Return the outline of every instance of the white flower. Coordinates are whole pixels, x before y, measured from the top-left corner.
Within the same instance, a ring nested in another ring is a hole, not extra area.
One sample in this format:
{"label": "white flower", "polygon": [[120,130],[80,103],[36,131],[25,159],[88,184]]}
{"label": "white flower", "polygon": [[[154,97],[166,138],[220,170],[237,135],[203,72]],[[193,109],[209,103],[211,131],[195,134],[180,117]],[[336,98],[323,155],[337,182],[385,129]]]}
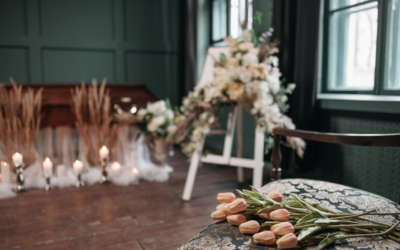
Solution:
{"label": "white flower", "polygon": [[204,102],[209,102],[215,98],[216,98],[220,95],[220,91],[215,87],[211,86],[207,88],[206,87],[204,94],[205,95],[204,98]]}
{"label": "white flower", "polygon": [[167,110],[164,115],[165,115],[165,117],[169,120],[175,119],[174,118],[174,114],[172,110]]}
{"label": "white flower", "polygon": [[159,116],[152,118],[151,122],[153,122],[160,126],[164,124],[166,120],[164,116]]}
{"label": "white flower", "polygon": [[242,71],[239,76],[240,80],[244,83],[247,83],[251,81],[252,77],[252,75],[250,71],[246,69]]}
{"label": "white flower", "polygon": [[146,109],[142,108],[137,112],[137,119],[138,117],[139,121],[142,121],[144,117],[147,113]]}
{"label": "white flower", "polygon": [[242,65],[245,66],[249,66],[253,64],[257,64],[258,62],[258,58],[255,54],[251,53],[247,53],[243,55],[242,60]]}
{"label": "white flower", "polygon": [[280,87],[280,83],[279,78],[273,75],[268,75],[267,78],[267,80],[269,87],[274,94],[275,94],[279,91]]}
{"label": "white flower", "polygon": [[238,45],[239,50],[244,51],[242,52],[247,52],[254,48],[254,44],[250,42],[245,42]]}
{"label": "white flower", "polygon": [[175,125],[170,125],[167,127],[167,131],[169,135],[174,134],[176,132],[177,128],[177,126]]}
{"label": "white flower", "polygon": [[154,123],[154,119],[149,123],[147,125],[147,129],[149,132],[153,132],[157,131],[157,130],[159,126],[155,121]]}
{"label": "white flower", "polygon": [[223,91],[227,88],[229,81],[230,83],[230,78],[227,76],[222,76],[224,77],[219,77],[215,78],[215,84],[219,91]]}
{"label": "white flower", "polygon": [[165,112],[166,108],[166,105],[164,100],[162,100],[152,103],[148,103],[147,105],[147,109],[149,113],[152,113],[157,115],[162,113]]}

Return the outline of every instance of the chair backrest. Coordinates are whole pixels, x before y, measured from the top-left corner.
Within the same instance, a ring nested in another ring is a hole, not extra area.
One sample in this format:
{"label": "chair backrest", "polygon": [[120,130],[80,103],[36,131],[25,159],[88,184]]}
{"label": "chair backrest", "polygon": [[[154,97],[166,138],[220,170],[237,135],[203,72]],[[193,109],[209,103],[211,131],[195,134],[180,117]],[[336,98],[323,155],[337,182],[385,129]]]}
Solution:
{"label": "chair backrest", "polygon": [[271,176],[271,180],[276,180],[281,179],[281,157],[280,142],[281,136],[297,137],[306,140],[330,143],[346,145],[368,146],[389,147],[400,147],[400,133],[394,134],[345,134],[325,133],[309,131],[299,130],[294,130],[282,128],[276,128],[273,130],[274,140],[274,145],[271,158],[272,167]]}

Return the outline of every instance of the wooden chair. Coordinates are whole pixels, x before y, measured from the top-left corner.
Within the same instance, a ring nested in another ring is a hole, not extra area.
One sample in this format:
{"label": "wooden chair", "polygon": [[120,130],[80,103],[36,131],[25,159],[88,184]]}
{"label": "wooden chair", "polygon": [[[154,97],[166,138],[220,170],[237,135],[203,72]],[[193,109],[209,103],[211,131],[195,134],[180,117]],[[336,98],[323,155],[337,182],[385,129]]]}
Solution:
{"label": "wooden chair", "polygon": [[[273,130],[274,140],[274,145],[271,158],[272,167],[271,174],[271,181],[273,181],[281,179],[281,151],[280,146],[281,136],[285,136],[296,137],[306,140],[330,143],[346,145],[366,146],[389,147],[400,147],[400,133],[394,134],[346,134],[324,133],[300,130],[293,130],[281,128],[276,128]],[[400,199],[399,202],[400,205]]]}

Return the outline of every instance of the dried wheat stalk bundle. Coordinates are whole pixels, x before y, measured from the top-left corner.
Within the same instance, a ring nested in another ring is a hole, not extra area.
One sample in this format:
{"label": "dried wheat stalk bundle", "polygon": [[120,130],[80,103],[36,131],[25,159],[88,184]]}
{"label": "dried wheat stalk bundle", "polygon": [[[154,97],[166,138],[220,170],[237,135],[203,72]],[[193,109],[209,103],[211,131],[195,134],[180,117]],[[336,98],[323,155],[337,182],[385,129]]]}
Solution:
{"label": "dried wheat stalk bundle", "polygon": [[111,149],[112,140],[115,134],[115,126],[112,125],[113,118],[111,112],[111,99],[108,91],[105,90],[106,83],[106,79],[103,80],[100,86],[98,86],[97,80],[93,79],[91,86],[87,86],[83,83],[71,91],[72,95],[72,110],[76,117],[76,126],[79,132],[83,145],[84,154],[88,162],[92,167],[100,164],[98,152],[101,147],[104,145]]}
{"label": "dried wheat stalk bundle", "polygon": [[30,87],[25,91],[23,91],[22,86],[18,86],[11,78],[12,90],[7,91],[4,85],[0,85],[0,151],[3,158],[8,162],[12,162],[11,155],[18,151],[24,155],[24,161],[27,166],[34,162],[35,158],[36,148],[39,134],[40,122],[40,117],[42,102],[42,88],[35,93]]}

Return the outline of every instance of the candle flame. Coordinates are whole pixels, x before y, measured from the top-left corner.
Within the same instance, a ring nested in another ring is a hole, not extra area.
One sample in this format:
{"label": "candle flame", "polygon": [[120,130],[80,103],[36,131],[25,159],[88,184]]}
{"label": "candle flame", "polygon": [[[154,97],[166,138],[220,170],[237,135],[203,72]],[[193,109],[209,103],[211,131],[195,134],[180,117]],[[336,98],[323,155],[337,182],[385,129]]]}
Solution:
{"label": "candle flame", "polygon": [[135,168],[133,169],[132,170],[133,175],[134,174],[138,174],[138,170],[139,169]]}
{"label": "candle flame", "polygon": [[121,167],[121,165],[116,161],[114,161],[111,166],[113,170],[114,170],[118,171]]}
{"label": "candle flame", "polygon": [[49,158],[47,157],[46,156],[45,161],[46,163],[50,163],[51,162]]}

